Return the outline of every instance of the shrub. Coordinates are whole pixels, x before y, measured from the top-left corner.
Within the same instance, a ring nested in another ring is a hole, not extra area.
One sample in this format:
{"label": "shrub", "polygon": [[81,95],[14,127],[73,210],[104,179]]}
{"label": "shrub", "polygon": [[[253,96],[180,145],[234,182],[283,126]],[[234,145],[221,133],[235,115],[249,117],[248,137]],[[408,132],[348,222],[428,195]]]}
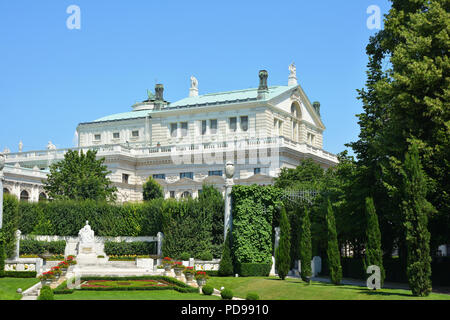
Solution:
{"label": "shrub", "polygon": [[0,229],[0,277],[2,277],[4,276],[5,262],[6,254],[5,256],[5,251],[4,242],[2,238],[2,234]]}
{"label": "shrub", "polygon": [[284,280],[288,273],[289,272],[291,259],[290,258],[290,227],[285,208],[282,208],[281,212],[280,221],[280,238],[279,245],[275,252],[276,269],[280,278]]}
{"label": "shrub", "polygon": [[159,183],[151,177],[149,177],[147,181],[144,183],[143,188],[143,201],[147,201],[160,198],[164,198],[164,194],[163,189]]}
{"label": "shrub", "polygon": [[20,253],[24,255],[31,255],[35,254],[36,255],[44,253],[48,251],[51,254],[60,255],[64,255],[66,245],[66,241],[55,241],[49,242],[43,241],[39,241],[32,239],[21,240],[20,247]]}
{"label": "shrub", "polygon": [[225,288],[221,293],[221,295],[222,299],[227,300],[232,300],[233,296],[233,293],[231,289]]}
{"label": "shrub", "polygon": [[36,278],[37,274],[37,272],[35,271],[4,271],[4,275],[5,277],[14,278]]}
{"label": "shrub", "polygon": [[40,291],[40,296],[39,294],[38,300],[54,300],[54,295],[52,289],[48,286],[43,286]]}
{"label": "shrub", "polygon": [[214,293],[214,289],[213,287],[209,285],[206,285],[202,287],[202,291],[204,295],[212,295],[213,291]]}
{"label": "shrub", "polygon": [[331,282],[336,285],[340,284],[342,277],[342,269],[340,259],[340,254],[338,246],[336,227],[335,219],[334,214],[330,200],[328,198],[328,203],[326,217],[328,232],[328,242],[327,253],[330,276]]}
{"label": "shrub", "polygon": [[189,260],[190,258],[190,254],[186,252],[183,252],[179,257],[180,260],[185,261]]}
{"label": "shrub", "polygon": [[106,255],[111,256],[139,255],[148,255],[155,251],[155,247],[154,243],[148,242],[143,242],[138,241],[134,242],[105,242],[104,248]]}
{"label": "shrub", "polygon": [[259,295],[257,293],[251,292],[247,294],[246,299],[247,300],[259,300]]}
{"label": "shrub", "polygon": [[221,276],[232,276],[233,274],[233,263],[231,253],[231,242],[230,233],[228,232],[223,248],[222,257],[219,266],[218,274]]}
{"label": "shrub", "polygon": [[200,260],[206,261],[210,261],[213,260],[213,256],[211,252],[207,251],[202,252],[199,256],[198,256]]}
{"label": "shrub", "polygon": [[268,276],[270,272],[271,268],[271,264],[261,263],[242,263],[237,266],[237,272],[240,276],[247,277],[261,277]]}

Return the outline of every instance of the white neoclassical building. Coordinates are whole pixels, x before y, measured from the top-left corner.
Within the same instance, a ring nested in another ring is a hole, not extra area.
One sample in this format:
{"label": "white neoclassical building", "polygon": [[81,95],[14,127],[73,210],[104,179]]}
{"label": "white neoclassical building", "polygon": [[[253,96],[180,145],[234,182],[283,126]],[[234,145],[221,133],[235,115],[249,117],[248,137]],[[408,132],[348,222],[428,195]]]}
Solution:
{"label": "white neoclassical building", "polygon": [[103,157],[111,173],[110,179],[118,189],[118,200],[122,202],[142,200],[142,186],[148,177],[154,177],[164,188],[166,197],[178,198],[188,196],[196,197],[206,182],[224,190],[225,180],[224,166],[227,161],[232,161],[236,166],[235,184],[272,184],[282,167],[295,168],[303,158],[311,158],[325,168],[338,164],[337,157],[323,149],[323,134],[325,127],[321,119],[319,102],[311,103],[302,88],[297,82],[295,64],[289,67],[290,72],[287,85],[267,86],[268,74],[265,70],[259,71],[259,84],[257,88],[199,95],[199,83],[195,77],[191,77],[191,85],[186,98],[172,103],[164,100],[164,86],[157,83],[154,94],[148,91],[148,99],[132,106],[130,111],[111,115],[92,121],[81,123],[77,126],[78,148],[57,149],[50,142],[45,150],[35,151],[23,151],[20,143],[18,153],[5,152],[6,164],[4,171],[4,191],[15,195],[23,200],[36,201],[46,196],[42,186],[51,164],[63,158],[68,149],[86,150],[93,149],[98,150],[98,157]]}

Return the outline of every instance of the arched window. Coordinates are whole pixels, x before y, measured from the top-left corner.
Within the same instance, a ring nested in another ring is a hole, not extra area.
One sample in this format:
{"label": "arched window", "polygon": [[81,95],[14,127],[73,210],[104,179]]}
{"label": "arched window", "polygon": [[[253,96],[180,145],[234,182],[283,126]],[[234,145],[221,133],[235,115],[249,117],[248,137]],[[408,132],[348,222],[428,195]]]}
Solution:
{"label": "arched window", "polygon": [[293,102],[291,106],[292,124],[292,140],[300,142],[301,133],[300,132],[300,127],[301,111],[300,106],[298,102]]}
{"label": "arched window", "polygon": [[183,192],[181,197],[184,198],[191,198],[192,196],[190,192],[188,191],[184,191],[186,192]]}
{"label": "arched window", "polygon": [[47,195],[44,193],[42,191],[39,195],[39,201],[41,201],[39,202],[44,201],[48,200]]}
{"label": "arched window", "polygon": [[29,195],[28,191],[24,190],[23,190],[20,195],[20,200],[26,202],[30,201],[29,200]]}
{"label": "arched window", "polygon": [[5,188],[3,188],[3,193],[5,194],[9,194],[10,193],[9,189]]}

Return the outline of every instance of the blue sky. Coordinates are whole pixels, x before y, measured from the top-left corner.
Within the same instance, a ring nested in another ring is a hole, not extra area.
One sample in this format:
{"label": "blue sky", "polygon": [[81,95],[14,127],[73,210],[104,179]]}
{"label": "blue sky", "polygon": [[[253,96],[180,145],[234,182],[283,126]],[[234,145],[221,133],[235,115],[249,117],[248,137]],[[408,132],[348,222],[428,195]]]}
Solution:
{"label": "blue sky", "polygon": [[[382,14],[387,14],[390,5],[387,0],[305,1],[300,0],[288,1],[194,1],[106,0],[34,1],[0,1],[0,152],[6,147],[17,152],[19,140],[23,141],[24,151],[45,149],[49,140],[59,148],[72,147],[77,123],[91,121],[110,114],[130,111],[132,103],[146,99],[146,89],[153,89],[156,81],[165,85],[165,99],[173,102],[189,95],[190,75],[195,75],[199,81],[200,94],[258,87],[258,70],[265,69],[269,72],[269,85],[287,85],[290,62],[296,62],[298,80],[311,101],[320,100],[322,117],[327,129],[324,135],[324,149],[337,154],[345,149],[344,144],[357,139],[359,132],[356,115],[363,110],[355,89],[364,87],[367,59],[365,48],[369,39],[376,31],[367,29],[367,8],[371,5],[379,6]],[[66,27],[67,9],[72,4],[81,8],[81,30],[70,30]]]}

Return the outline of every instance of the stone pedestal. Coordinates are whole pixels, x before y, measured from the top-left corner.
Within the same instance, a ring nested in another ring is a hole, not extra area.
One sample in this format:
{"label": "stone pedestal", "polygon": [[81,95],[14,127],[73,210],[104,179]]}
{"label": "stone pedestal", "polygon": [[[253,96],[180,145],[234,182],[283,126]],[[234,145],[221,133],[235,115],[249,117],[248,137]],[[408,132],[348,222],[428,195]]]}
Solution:
{"label": "stone pedestal", "polygon": [[78,264],[81,265],[96,265],[98,261],[97,260],[97,256],[98,256],[95,250],[95,243],[79,243],[78,252],[78,254],[76,258]]}

